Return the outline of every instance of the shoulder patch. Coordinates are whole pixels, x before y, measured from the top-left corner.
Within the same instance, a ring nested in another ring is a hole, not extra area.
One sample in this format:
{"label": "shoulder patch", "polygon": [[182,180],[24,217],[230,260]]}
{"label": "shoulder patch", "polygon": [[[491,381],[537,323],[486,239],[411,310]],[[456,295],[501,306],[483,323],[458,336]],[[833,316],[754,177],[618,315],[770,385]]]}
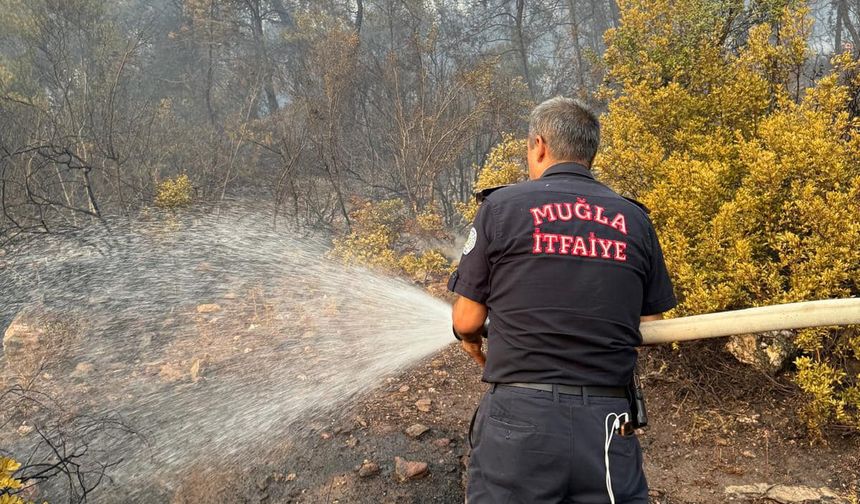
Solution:
{"label": "shoulder patch", "polygon": [[490,194],[500,189],[510,186],[512,184],[507,184],[499,186],[484,189],[473,194],[475,198],[478,203],[482,203]]}
{"label": "shoulder patch", "polygon": [[469,234],[464,246],[462,253],[464,255],[468,255],[474,248],[476,244],[477,240],[477,231],[473,226],[470,230]]}
{"label": "shoulder patch", "polygon": [[646,214],[650,214],[650,211],[647,206],[640,202],[632,198],[626,197],[623,198],[631,202],[641,208]]}

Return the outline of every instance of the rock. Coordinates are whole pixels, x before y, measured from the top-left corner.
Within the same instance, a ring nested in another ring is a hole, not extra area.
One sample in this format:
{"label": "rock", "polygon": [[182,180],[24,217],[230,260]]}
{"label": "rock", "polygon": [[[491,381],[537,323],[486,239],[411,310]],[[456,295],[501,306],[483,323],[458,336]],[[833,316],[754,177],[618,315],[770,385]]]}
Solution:
{"label": "rock", "polygon": [[320,434],[320,438],[324,440],[328,440],[332,438],[334,436],[330,433],[328,432],[324,432]]}
{"label": "rock", "polygon": [[196,383],[201,377],[202,369],[202,365],[201,360],[198,358],[193,361],[190,369],[190,373],[192,381]]}
{"label": "rock", "polygon": [[45,337],[43,324],[38,319],[38,315],[32,312],[28,313],[20,312],[13,320],[4,333],[3,344],[4,353],[10,361],[16,356],[28,353],[39,346],[40,343],[44,341]]}
{"label": "rock", "polygon": [[40,304],[24,308],[15,316],[3,335],[3,350],[7,362],[14,365],[17,372],[27,375],[41,373],[61,360],[70,358],[75,342],[79,336],[77,323],[66,314],[52,313]]}
{"label": "rock", "polygon": [[257,488],[261,491],[266,490],[271,484],[274,479],[274,475],[266,475],[265,477],[261,478],[257,482]]}
{"label": "rock", "polygon": [[201,304],[197,306],[197,312],[201,314],[205,314],[214,313],[221,311],[220,305],[212,303],[213,304]]}
{"label": "rock", "polygon": [[415,461],[408,461],[400,457],[395,457],[395,475],[399,481],[404,482],[410,480],[419,479],[428,475],[429,471],[428,463]]}
{"label": "rock", "polygon": [[427,398],[423,398],[416,401],[415,405],[418,410],[422,412],[429,412],[433,400]]}
{"label": "rock", "polygon": [[378,465],[374,462],[367,460],[365,460],[361,466],[358,471],[358,476],[361,478],[366,478],[374,476],[380,473],[380,469]]}
{"label": "rock", "polygon": [[409,385],[404,385],[399,388],[399,392],[403,393],[408,392],[410,388]]}
{"label": "rock", "polygon": [[405,432],[408,436],[414,438],[419,438],[423,434],[430,430],[426,425],[420,424],[415,424],[407,428]]}
{"label": "rock", "polygon": [[140,336],[139,344],[141,349],[147,349],[152,343],[153,338],[153,334],[151,333],[145,333]]}
{"label": "rock", "polygon": [[17,433],[22,437],[26,436],[31,433],[34,429],[34,427],[26,424],[21,424],[17,429]]}
{"label": "rock", "polygon": [[756,458],[755,454],[748,450],[745,450],[741,452],[741,455],[747,458],[751,458],[752,459]]}
{"label": "rock", "polygon": [[93,368],[93,364],[86,362],[79,362],[76,366],[70,376],[74,378],[78,378],[87,376],[92,372]]}
{"label": "rock", "polygon": [[223,298],[229,300],[233,300],[237,299],[238,295],[232,292],[229,292],[225,294],[224,293]]}
{"label": "rock", "polygon": [[793,342],[793,333],[789,331],[772,331],[767,333],[732,336],[726,344],[726,349],[739,361],[750,365],[773,376],[784,367],[796,355],[796,347]]}
{"label": "rock", "polygon": [[183,378],[184,374],[181,369],[177,366],[170,363],[166,363],[161,366],[159,372],[159,376],[163,381],[170,382],[181,380]]}
{"label": "rock", "polygon": [[445,448],[451,445],[451,440],[448,438],[440,438],[433,441],[434,446],[435,446],[439,448]]}
{"label": "rock", "polygon": [[835,502],[840,500],[839,496],[831,490],[824,487],[818,488],[814,488],[802,486],[794,486],[776,485],[767,492],[767,498],[782,503],[795,503],[813,501],[831,501]]}
{"label": "rock", "polygon": [[294,481],[298,478],[297,477],[296,473],[289,473],[286,477],[286,481]]}
{"label": "rock", "polygon": [[765,483],[756,483],[751,485],[731,486],[725,487],[724,492],[727,497],[731,499],[765,499],[783,504],[812,502],[817,503],[821,502],[848,503],[848,499],[843,499],[834,491],[825,487],[816,488],[803,486],[773,485]]}
{"label": "rock", "polygon": [[346,440],[345,444],[347,447],[354,448],[359,444],[359,440],[355,437],[351,437]]}
{"label": "rock", "polygon": [[766,483],[756,483],[756,484],[733,486],[728,486],[724,488],[724,492],[727,497],[742,498],[762,498],[772,486]]}

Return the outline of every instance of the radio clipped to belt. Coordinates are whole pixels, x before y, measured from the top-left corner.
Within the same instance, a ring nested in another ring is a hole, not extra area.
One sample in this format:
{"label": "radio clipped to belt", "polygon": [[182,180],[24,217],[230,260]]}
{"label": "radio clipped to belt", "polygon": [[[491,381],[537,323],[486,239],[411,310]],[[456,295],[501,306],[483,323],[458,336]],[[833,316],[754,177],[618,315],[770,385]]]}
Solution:
{"label": "radio clipped to belt", "polygon": [[646,427],[648,423],[647,412],[645,404],[644,393],[638,372],[638,366],[634,367],[632,376],[627,388],[627,393],[631,411],[631,419],[620,426],[619,430],[619,434],[624,435],[632,435],[637,428],[642,428]]}

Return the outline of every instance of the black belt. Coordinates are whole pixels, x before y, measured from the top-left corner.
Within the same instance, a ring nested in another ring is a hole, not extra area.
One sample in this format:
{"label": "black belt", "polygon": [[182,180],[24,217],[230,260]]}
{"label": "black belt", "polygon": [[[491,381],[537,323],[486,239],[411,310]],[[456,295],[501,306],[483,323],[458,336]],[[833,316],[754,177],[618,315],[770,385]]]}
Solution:
{"label": "black belt", "polygon": [[627,392],[625,387],[591,386],[582,386],[560,385],[537,383],[500,383],[496,385],[531,389],[552,392],[554,387],[557,387],[558,393],[578,396],[582,396],[584,391],[587,396],[626,398]]}

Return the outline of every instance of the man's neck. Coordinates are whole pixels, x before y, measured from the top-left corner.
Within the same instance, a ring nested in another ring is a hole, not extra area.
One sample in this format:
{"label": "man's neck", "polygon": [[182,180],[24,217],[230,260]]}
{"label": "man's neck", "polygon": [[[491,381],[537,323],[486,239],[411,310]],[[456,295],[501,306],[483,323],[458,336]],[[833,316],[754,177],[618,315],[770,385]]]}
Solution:
{"label": "man's neck", "polygon": [[538,172],[535,178],[539,178],[550,168],[556,165],[564,163],[574,163],[579,164],[586,167],[590,169],[590,166],[586,163],[579,160],[568,159],[564,159],[560,160],[553,159],[551,160],[545,160],[538,169]]}

